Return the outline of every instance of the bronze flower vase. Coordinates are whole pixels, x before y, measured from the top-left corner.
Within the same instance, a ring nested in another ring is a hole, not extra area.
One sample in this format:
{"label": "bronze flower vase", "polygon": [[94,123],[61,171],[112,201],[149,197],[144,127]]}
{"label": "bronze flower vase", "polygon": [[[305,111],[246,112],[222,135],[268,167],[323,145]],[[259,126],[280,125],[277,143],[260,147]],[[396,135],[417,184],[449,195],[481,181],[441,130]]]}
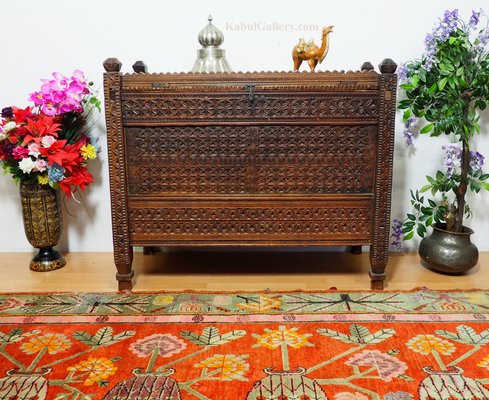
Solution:
{"label": "bronze flower vase", "polygon": [[20,182],[20,195],[22,203],[22,208],[24,227],[26,236],[30,244],[40,250],[33,258],[30,263],[30,269],[33,271],[52,271],[61,268],[67,264],[64,258],[58,251],[53,249],[60,239],[62,231],[62,216],[59,197],[59,193],[48,185],[42,185],[36,182]]}
{"label": "bronze flower vase", "polygon": [[432,225],[433,230],[432,234],[423,238],[420,243],[419,248],[419,254],[422,260],[431,268],[437,271],[452,274],[462,273],[467,271],[474,267],[477,263],[479,254],[476,246],[471,242],[470,237],[474,232],[471,228],[463,227],[463,232],[457,232],[447,231],[445,224],[436,223]]}

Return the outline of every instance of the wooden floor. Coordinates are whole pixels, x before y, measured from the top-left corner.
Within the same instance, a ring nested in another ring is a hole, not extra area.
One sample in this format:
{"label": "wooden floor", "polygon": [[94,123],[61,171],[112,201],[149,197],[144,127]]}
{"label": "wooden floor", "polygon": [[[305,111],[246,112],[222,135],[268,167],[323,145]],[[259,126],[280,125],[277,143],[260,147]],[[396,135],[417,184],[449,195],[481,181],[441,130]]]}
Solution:
{"label": "wooden floor", "polygon": [[[181,291],[186,289],[219,291],[290,290],[323,290],[335,287],[340,290],[366,290],[370,288],[368,275],[369,263],[368,252],[357,256],[346,252],[312,251],[205,251],[175,251],[149,255],[136,252],[133,266],[135,274],[133,291]],[[66,253],[67,267],[51,272],[31,272],[28,267],[31,255],[27,253],[0,253],[0,292],[93,291],[114,292],[117,288],[112,253]],[[453,276],[436,273],[422,266],[417,255],[393,253],[389,259],[385,290],[410,289],[423,286],[433,289],[489,289],[489,253],[482,253],[477,266],[462,276]]]}

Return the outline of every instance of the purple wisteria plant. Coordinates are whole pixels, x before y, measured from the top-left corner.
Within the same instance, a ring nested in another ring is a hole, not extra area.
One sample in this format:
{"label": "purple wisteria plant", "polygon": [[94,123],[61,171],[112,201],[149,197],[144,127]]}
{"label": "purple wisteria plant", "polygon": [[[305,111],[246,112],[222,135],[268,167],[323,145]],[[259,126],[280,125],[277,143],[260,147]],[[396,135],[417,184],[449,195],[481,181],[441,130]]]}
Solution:
{"label": "purple wisteria plant", "polygon": [[[428,227],[435,223],[440,223],[448,231],[463,232],[463,220],[472,214],[465,198],[468,189],[477,193],[482,189],[489,190],[489,175],[483,172],[484,157],[472,149],[473,137],[480,133],[479,110],[484,110],[489,102],[489,54],[487,50],[489,39],[489,28],[487,15],[481,10],[473,12],[467,23],[460,19],[458,10],[447,10],[431,32],[425,38],[426,49],[421,59],[408,62],[399,68],[400,89],[406,94],[397,107],[403,111],[404,137],[408,145],[413,145],[414,133],[429,134],[432,138],[444,134],[450,137],[452,143],[442,146],[444,153],[444,164],[442,170],[438,170],[434,176],[426,176],[427,182],[421,189],[411,192],[412,213],[408,213],[404,220],[393,220],[393,245],[402,248],[402,240],[410,240],[415,234],[424,237]],[[430,198],[423,194],[426,192],[432,193]]]}

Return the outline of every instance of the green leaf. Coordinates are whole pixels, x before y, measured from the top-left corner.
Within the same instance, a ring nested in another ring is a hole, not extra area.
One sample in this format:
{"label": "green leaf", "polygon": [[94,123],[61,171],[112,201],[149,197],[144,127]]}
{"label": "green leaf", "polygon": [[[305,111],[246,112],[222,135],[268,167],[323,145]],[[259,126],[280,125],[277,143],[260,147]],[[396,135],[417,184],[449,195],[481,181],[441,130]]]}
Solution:
{"label": "green leaf", "polygon": [[75,331],[73,334],[73,338],[74,338],[79,341],[90,346],[92,346],[92,336],[89,332],[81,331]]}
{"label": "green leaf", "polygon": [[438,88],[438,86],[435,82],[433,85],[431,85],[427,92],[430,95],[436,92]]}
{"label": "green leaf", "polygon": [[403,122],[406,122],[409,118],[411,115],[411,111],[412,110],[408,109],[403,113]]}
{"label": "green leaf", "polygon": [[415,88],[415,86],[411,84],[402,84],[401,83],[400,88],[406,91],[409,91]]}
{"label": "green leaf", "polygon": [[407,214],[407,218],[412,221],[416,221],[416,216],[412,214]]}
{"label": "green leaf", "polygon": [[111,341],[113,332],[113,328],[107,326],[107,327],[100,328],[93,337],[92,340],[93,343],[96,343],[96,345],[102,346],[107,342]]}
{"label": "green leaf", "polygon": [[427,78],[427,74],[426,70],[422,68],[422,70],[421,68],[418,72],[419,79],[423,82],[426,82]]}
{"label": "green leaf", "polygon": [[351,335],[360,339],[365,337],[366,336],[370,335],[370,331],[365,327],[357,324],[351,324],[349,328]]}
{"label": "green leaf", "polygon": [[436,207],[436,202],[430,199],[428,199],[428,202],[431,207]]}
{"label": "green leaf", "polygon": [[360,340],[359,339],[339,332],[326,328],[320,328],[316,330],[319,334],[350,344],[359,344]]}
{"label": "green leaf", "polygon": [[429,191],[432,187],[432,185],[430,184],[426,184],[428,185],[424,185],[420,190],[421,194],[422,193]]}
{"label": "green leaf", "polygon": [[35,330],[24,333],[22,328],[15,328],[11,330],[6,334],[0,332],[0,343],[5,344],[18,342],[27,337],[30,336],[38,334],[42,331],[38,330]]}
{"label": "green leaf", "polygon": [[422,224],[418,224],[417,227],[416,231],[418,235],[419,236],[423,238],[426,232],[426,227]]}
{"label": "green leaf", "polygon": [[441,92],[445,87],[447,83],[448,79],[449,78],[442,78],[438,83],[438,87]]}
{"label": "green leaf", "polygon": [[489,191],[489,183],[487,182],[481,182],[482,187],[487,191]]}
{"label": "green leaf", "polygon": [[433,223],[433,218],[431,215],[426,221],[426,226],[431,226]]}
{"label": "green leaf", "polygon": [[383,329],[378,331],[363,338],[363,342],[367,344],[377,344],[391,337],[396,333],[394,330],[390,329]]}
{"label": "green leaf", "polygon": [[130,337],[134,336],[137,333],[134,331],[124,331],[114,336],[112,334],[114,329],[110,327],[103,327],[96,332],[94,336],[87,332],[83,331],[77,331],[73,333],[73,337],[77,340],[81,342],[90,346],[95,347],[108,346],[114,344]]}
{"label": "green leaf", "polygon": [[483,345],[489,343],[489,328],[479,334],[475,331],[472,327],[464,325],[460,325],[456,328],[458,333],[451,332],[446,330],[435,330],[436,334],[440,336],[463,344],[476,345]]}
{"label": "green leaf", "polygon": [[412,232],[410,233],[404,237],[404,240],[409,240],[413,238],[414,236],[414,231],[410,231]]}
{"label": "green leaf", "polygon": [[412,83],[413,87],[417,87],[419,82],[420,81],[419,76],[415,75],[413,77],[412,75],[411,81],[411,85]]}
{"label": "green leaf", "polygon": [[429,132],[433,129],[434,123],[430,123],[428,124],[421,129],[420,132],[422,134],[428,133]]}
{"label": "green leaf", "polygon": [[219,335],[219,330],[214,327],[208,327],[203,329],[202,333],[200,335],[197,333],[189,331],[184,331],[180,333],[181,336],[195,344],[205,346],[215,346],[224,344],[242,337],[246,335],[246,331],[242,330],[234,330],[222,335]]}

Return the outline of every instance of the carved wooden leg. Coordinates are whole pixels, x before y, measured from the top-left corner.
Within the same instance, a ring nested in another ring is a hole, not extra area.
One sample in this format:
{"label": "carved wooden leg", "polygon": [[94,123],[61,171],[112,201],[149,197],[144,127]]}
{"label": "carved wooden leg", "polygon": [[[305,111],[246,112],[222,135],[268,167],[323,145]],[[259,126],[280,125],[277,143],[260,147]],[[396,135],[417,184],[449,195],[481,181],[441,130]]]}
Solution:
{"label": "carved wooden leg", "polygon": [[157,253],[157,249],[159,248],[153,246],[149,246],[147,247],[143,247],[143,254],[146,255],[153,255]]}
{"label": "carved wooden leg", "polygon": [[351,254],[353,254],[357,255],[362,254],[362,246],[350,246],[349,250]]}
{"label": "carved wooden leg", "polygon": [[127,252],[128,257],[124,257],[116,258],[116,267],[117,269],[116,278],[118,282],[118,291],[132,290],[132,279],[134,275],[134,271],[132,270],[133,252],[133,248],[130,246]]}
{"label": "carved wooden leg", "polygon": [[387,265],[387,253],[383,251],[379,251],[379,246],[374,244],[370,249],[370,262],[371,268],[369,274],[371,281],[371,290],[384,290],[384,281],[386,278],[385,269]]}

